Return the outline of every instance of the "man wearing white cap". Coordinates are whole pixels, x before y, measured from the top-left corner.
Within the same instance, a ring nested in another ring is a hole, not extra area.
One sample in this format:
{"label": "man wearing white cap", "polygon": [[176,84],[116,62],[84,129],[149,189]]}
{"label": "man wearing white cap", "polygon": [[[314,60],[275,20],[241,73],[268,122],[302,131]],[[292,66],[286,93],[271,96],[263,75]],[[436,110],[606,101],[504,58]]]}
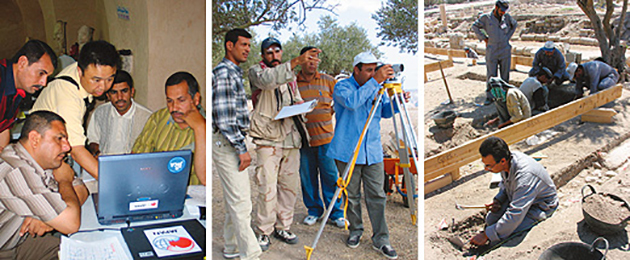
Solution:
{"label": "man wearing white cap", "polygon": [[619,73],[611,66],[598,60],[584,63],[579,65],[575,63],[569,64],[567,71],[570,80],[574,80],[576,83],[576,87],[578,98],[583,95],[584,88],[590,89],[589,95],[596,93],[601,90],[611,87],[617,83],[619,79]]}
{"label": "man wearing white cap", "polygon": [[272,36],[262,41],[261,50],[262,61],[250,67],[249,72],[249,78],[252,89],[260,89],[258,100],[252,113],[249,133],[253,140],[257,157],[256,174],[255,180],[258,187],[257,209],[254,222],[259,234],[258,241],[263,251],[268,250],[270,243],[269,236],[274,233],[275,237],[288,244],[294,244],[298,243],[298,237],[289,230],[292,223],[299,185],[300,148],[304,145],[308,145],[308,135],[303,127],[303,121],[300,116],[274,120],[275,115],[279,112],[282,107],[302,103],[303,101],[297,88],[296,77],[293,69],[298,65],[303,65],[310,61],[320,62],[316,55],[322,51],[315,48],[287,62],[282,63],[282,48],[280,42]]}
{"label": "man wearing white cap", "polygon": [[[515,32],[517,25],[517,21],[508,14],[509,4],[508,0],[497,0],[493,11],[482,15],[473,23],[472,28],[480,41],[486,42],[486,59],[487,79],[498,76],[498,70],[500,66],[500,76],[505,82],[509,82],[509,74],[511,62],[511,47],[509,40]],[[487,95],[485,105],[491,104],[493,98],[490,89],[486,89]]]}
{"label": "man wearing white cap", "polygon": [[553,76],[553,82],[558,86],[562,84],[562,82],[569,79],[569,75],[566,70],[566,66],[565,59],[562,53],[556,48],[553,41],[547,41],[542,48],[537,51],[535,55],[531,70],[529,72],[529,76],[532,77],[536,76],[540,70],[544,67],[548,69],[552,72]]}
{"label": "man wearing white cap", "polygon": [[[346,243],[348,247],[355,248],[359,246],[362,234],[364,230],[362,220],[360,198],[361,183],[363,183],[366,205],[373,231],[372,240],[373,247],[389,259],[396,259],[398,255],[390,244],[389,233],[385,219],[386,196],[383,187],[385,178],[384,174],[383,153],[380,137],[380,118],[389,118],[393,116],[391,109],[390,100],[387,95],[383,95],[381,102],[376,108],[374,116],[367,130],[366,136],[361,144],[352,177],[347,187],[348,199],[347,219],[350,224],[349,228],[350,233]],[[374,55],[368,52],[363,52],[354,57],[352,77],[338,82],[335,86],[333,96],[336,121],[335,133],[329,149],[326,155],[334,159],[340,173],[344,172],[347,164],[351,161],[356,144],[367,121],[375,98],[381,88],[380,84],[395,74],[391,65],[385,65],[376,71],[378,60]]]}

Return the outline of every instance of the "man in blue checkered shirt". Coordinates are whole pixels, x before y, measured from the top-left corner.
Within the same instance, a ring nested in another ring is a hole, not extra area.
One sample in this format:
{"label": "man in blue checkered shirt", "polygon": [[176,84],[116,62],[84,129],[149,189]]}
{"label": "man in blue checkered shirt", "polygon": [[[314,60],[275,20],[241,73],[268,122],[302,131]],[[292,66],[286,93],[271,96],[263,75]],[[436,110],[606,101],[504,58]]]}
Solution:
{"label": "man in blue checkered shirt", "polygon": [[252,208],[249,176],[246,170],[251,161],[245,142],[245,135],[250,125],[246,94],[243,85],[242,69],[238,65],[246,61],[250,51],[250,43],[251,35],[243,29],[232,29],[226,35],[224,45],[226,54],[223,60],[213,69],[212,86],[212,124],[213,128],[212,149],[213,168],[219,175],[223,189],[226,212],[226,219],[224,225],[224,244],[223,254],[224,258],[229,259],[240,257],[240,259],[258,259],[262,252],[254,233],[250,225]]}

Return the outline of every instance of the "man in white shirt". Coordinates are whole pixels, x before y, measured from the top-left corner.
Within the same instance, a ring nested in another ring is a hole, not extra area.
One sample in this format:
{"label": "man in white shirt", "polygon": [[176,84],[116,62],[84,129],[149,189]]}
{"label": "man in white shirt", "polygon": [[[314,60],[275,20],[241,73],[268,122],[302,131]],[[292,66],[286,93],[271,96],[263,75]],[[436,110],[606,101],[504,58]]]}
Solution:
{"label": "man in white shirt", "polygon": [[106,94],[110,102],[98,106],[93,113],[87,129],[88,149],[95,157],[101,154],[105,155],[130,153],[136,139],[141,132],[152,111],[141,105],[135,102],[132,98],[135,92],[133,85],[133,80],[131,76],[128,72],[120,70],[116,74],[112,88]]}

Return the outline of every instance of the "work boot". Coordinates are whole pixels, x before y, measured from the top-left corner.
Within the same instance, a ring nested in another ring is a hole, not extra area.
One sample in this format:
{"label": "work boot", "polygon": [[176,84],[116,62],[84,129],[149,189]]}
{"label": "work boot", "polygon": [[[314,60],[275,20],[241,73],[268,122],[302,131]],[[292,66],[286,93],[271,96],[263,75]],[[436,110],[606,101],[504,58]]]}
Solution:
{"label": "work boot", "polygon": [[258,236],[258,242],[263,252],[268,250],[270,245],[270,240],[268,235],[266,235],[262,234]]}
{"label": "work boot", "polygon": [[298,241],[298,237],[294,234],[287,230],[275,230],[274,235],[275,237],[288,244],[296,244]]}
{"label": "work boot", "polygon": [[238,251],[233,252],[229,252],[224,249],[223,252],[223,257],[226,259],[234,259],[240,257],[240,255]]}
{"label": "work boot", "polygon": [[351,248],[356,248],[359,246],[361,237],[360,235],[352,235],[347,239],[346,244],[347,246]]}
{"label": "work boot", "polygon": [[303,221],[303,223],[310,226],[315,224],[319,218],[320,217],[310,215],[306,217]]}
{"label": "work boot", "polygon": [[387,258],[390,259],[397,259],[398,257],[398,256],[395,250],[389,245],[384,245],[379,248],[373,245],[372,247],[377,251],[378,251]]}

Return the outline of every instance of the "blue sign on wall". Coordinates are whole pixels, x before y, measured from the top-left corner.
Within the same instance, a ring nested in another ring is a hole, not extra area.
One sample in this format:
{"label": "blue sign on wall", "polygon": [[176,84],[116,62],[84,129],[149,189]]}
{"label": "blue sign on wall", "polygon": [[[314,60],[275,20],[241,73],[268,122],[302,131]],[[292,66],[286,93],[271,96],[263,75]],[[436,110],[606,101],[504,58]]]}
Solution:
{"label": "blue sign on wall", "polygon": [[117,8],[117,14],[119,19],[128,20],[130,20],[129,13],[129,12],[125,7],[119,6]]}

